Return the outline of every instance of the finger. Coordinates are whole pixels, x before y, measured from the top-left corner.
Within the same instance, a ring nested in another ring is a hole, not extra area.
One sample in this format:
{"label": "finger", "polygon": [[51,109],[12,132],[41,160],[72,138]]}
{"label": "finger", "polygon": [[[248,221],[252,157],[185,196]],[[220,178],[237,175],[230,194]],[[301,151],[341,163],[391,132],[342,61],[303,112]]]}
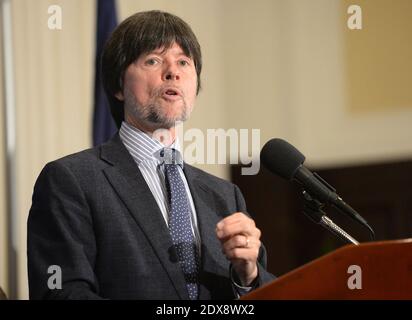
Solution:
{"label": "finger", "polygon": [[218,228],[223,226],[224,225],[229,225],[243,220],[244,219],[250,219],[248,216],[241,212],[236,212],[226,217],[220,221],[217,225]]}
{"label": "finger", "polygon": [[230,251],[236,248],[239,248],[259,251],[261,245],[261,241],[258,239],[251,237],[247,237],[240,235],[232,238],[222,244],[222,250],[225,255]]}
{"label": "finger", "polygon": [[254,248],[239,248],[237,247],[230,250],[224,252],[225,256],[230,260],[236,259],[237,260],[252,261],[256,261],[258,256],[259,251],[256,247]]}
{"label": "finger", "polygon": [[228,225],[224,225],[216,230],[217,235],[220,240],[225,240],[239,234],[247,235],[248,236],[260,238],[260,229],[256,228],[255,224],[253,220],[249,219],[250,220],[243,220],[233,224]]}
{"label": "finger", "polygon": [[217,229],[216,233],[218,237],[221,241],[227,241],[228,239],[237,235],[247,235],[252,236],[250,235],[251,229],[250,231],[251,227],[247,222],[242,221],[234,224],[228,225],[224,225],[219,229]]}
{"label": "finger", "polygon": [[224,242],[222,246],[223,246],[223,251],[226,252],[235,248],[251,248],[253,244],[254,241],[250,237],[243,235],[237,235],[233,237]]}
{"label": "finger", "polygon": [[219,222],[216,226],[216,231],[220,230],[220,229],[224,228],[238,224],[248,225],[249,223],[255,226],[255,221],[245,214],[241,212],[237,212],[225,218]]}

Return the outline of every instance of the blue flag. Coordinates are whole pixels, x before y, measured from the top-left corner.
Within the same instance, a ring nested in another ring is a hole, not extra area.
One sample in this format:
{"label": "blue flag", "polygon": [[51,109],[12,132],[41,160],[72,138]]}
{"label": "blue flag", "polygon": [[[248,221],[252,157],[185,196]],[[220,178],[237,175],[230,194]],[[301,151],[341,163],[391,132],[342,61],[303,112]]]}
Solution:
{"label": "blue flag", "polygon": [[100,61],[104,45],[109,36],[117,25],[117,18],[116,13],[115,0],[97,0],[97,26],[95,71],[94,109],[93,124],[93,145],[95,146],[104,142],[111,138],[117,130],[116,124],[111,115],[108,101],[103,88],[101,76]]}

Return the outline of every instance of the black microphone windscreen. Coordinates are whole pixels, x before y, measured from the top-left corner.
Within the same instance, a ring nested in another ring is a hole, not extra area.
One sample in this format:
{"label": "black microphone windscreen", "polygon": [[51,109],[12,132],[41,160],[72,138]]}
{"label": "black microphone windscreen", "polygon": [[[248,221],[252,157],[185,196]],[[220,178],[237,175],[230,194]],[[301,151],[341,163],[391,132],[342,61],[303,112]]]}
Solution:
{"label": "black microphone windscreen", "polygon": [[266,168],[272,172],[286,179],[290,180],[295,176],[296,171],[305,160],[305,156],[293,146],[286,141],[278,138],[275,138],[268,141],[263,147],[261,151],[260,156],[261,161]]}

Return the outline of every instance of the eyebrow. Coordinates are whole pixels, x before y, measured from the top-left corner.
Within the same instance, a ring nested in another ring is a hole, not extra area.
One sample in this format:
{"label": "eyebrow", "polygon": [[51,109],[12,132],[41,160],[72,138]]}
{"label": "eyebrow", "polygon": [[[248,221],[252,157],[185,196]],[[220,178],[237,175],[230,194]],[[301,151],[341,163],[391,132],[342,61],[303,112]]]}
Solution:
{"label": "eyebrow", "polygon": [[[161,49],[156,49],[147,53],[143,54],[143,56],[147,56],[152,54],[157,55],[164,55],[167,50]],[[187,56],[183,50],[181,50],[175,55],[178,56],[184,56],[190,58],[191,58],[188,54]]]}

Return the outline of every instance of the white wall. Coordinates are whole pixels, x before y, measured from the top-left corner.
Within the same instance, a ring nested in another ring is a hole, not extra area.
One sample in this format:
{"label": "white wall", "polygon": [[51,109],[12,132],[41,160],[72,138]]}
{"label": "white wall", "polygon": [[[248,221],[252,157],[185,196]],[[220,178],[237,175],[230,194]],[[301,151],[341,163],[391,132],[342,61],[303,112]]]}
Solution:
{"label": "white wall", "polygon": [[[0,287],[2,287],[6,292],[8,288],[7,275],[7,230],[6,228],[7,224],[6,207],[6,190],[5,167],[6,163],[5,154],[5,134],[4,130],[0,130]],[[3,83],[3,74],[1,73],[3,69],[3,49],[0,45],[0,128],[4,128],[4,122],[5,108],[4,104]],[[0,37],[0,44],[2,43],[2,31]],[[0,25],[2,25],[2,19],[0,16]]]}
{"label": "white wall", "polygon": [[[294,144],[307,156],[308,163],[314,166],[339,166],[360,163],[408,158],[412,157],[412,128],[412,107],[401,109],[394,108],[384,111],[364,113],[351,113],[348,107],[345,84],[345,66],[343,29],[346,25],[345,15],[347,8],[339,1],[322,0],[310,1],[299,0],[281,1],[262,0],[254,2],[245,0],[233,1],[228,0],[224,2],[225,22],[225,32],[224,49],[226,61],[225,77],[226,93],[225,97],[229,110],[227,124],[240,128],[261,128],[261,144],[273,137],[282,137]],[[367,12],[364,12],[364,27],[368,27]],[[396,52],[392,58],[396,59]]]}
{"label": "white wall", "polygon": [[[290,53],[293,57],[292,67],[293,86],[291,90],[294,96],[295,119],[297,134],[297,143],[305,152],[310,163],[315,166],[337,166],[411,158],[412,154],[412,132],[411,128],[412,118],[412,105],[407,108],[399,109],[394,106],[383,111],[360,113],[351,112],[348,106],[347,92],[345,85],[345,66],[343,33],[346,20],[342,19],[347,8],[342,6],[339,1],[320,0],[312,2],[295,0],[290,2],[291,10],[294,14],[291,39],[293,43]],[[364,13],[364,28],[368,28],[368,11]],[[392,56],[387,59],[396,59],[398,55],[394,51]],[[395,1],[387,6],[397,5]],[[373,50],[369,54],[374,55]]]}
{"label": "white wall", "polygon": [[[34,183],[43,166],[48,162],[62,156],[90,146],[90,124],[91,120],[93,48],[94,20],[94,2],[81,0],[60,1],[44,0],[16,0],[12,2],[13,18],[16,105],[17,127],[17,148],[18,230],[19,250],[18,254],[19,298],[28,298],[26,256],[26,224]],[[60,4],[63,12],[63,30],[49,30],[47,26],[48,15],[47,11],[50,4]]]}

